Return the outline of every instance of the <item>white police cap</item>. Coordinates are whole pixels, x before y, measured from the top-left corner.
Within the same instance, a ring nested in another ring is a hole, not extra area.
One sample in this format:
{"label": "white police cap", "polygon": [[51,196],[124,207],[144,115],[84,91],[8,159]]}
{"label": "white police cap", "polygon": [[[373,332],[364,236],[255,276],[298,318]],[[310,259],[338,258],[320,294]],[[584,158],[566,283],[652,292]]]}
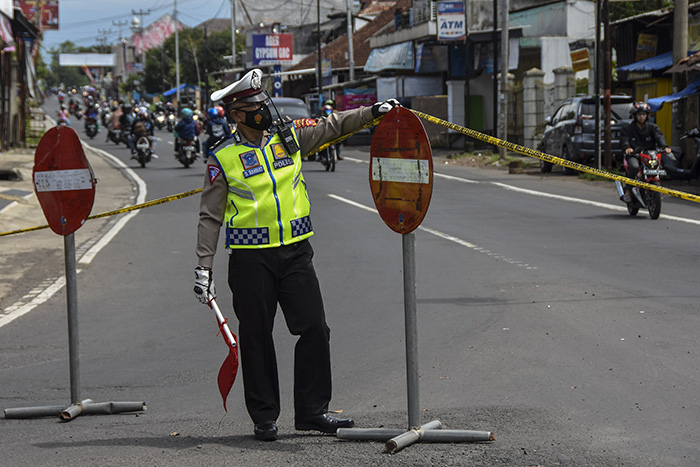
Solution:
{"label": "white police cap", "polygon": [[214,101],[222,100],[224,104],[236,102],[260,102],[266,100],[267,96],[263,93],[262,82],[262,71],[256,68],[249,72],[239,80],[231,84],[225,88],[217,91],[211,94],[210,99]]}

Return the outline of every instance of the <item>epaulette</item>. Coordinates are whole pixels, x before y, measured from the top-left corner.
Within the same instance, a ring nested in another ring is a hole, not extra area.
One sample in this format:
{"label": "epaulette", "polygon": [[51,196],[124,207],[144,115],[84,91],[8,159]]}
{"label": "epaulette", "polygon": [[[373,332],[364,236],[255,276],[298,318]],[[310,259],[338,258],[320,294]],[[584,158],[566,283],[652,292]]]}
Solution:
{"label": "epaulette", "polygon": [[308,118],[306,119],[298,119],[293,121],[295,129],[297,129],[307,127],[317,126],[317,120],[315,119]]}

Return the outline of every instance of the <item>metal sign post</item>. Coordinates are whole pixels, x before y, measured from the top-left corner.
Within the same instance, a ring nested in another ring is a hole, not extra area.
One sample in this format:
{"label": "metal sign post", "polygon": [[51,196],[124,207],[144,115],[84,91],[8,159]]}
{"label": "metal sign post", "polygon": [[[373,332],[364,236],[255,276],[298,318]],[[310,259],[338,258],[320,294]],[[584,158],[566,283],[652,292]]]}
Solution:
{"label": "metal sign post", "polygon": [[464,430],[442,430],[442,424],[438,419],[420,426],[416,292],[415,237],[413,232],[421,223],[428,209],[432,192],[433,168],[431,151],[427,136],[420,120],[409,110],[402,107],[396,107],[384,116],[375,132],[371,147],[370,186],[375,204],[380,215],[389,228],[402,235],[406,361],[408,408],[408,431],[393,429],[365,428],[340,428],[335,435],[340,439],[385,441],[386,450],[394,453],[416,442],[466,442],[491,441],[495,439],[492,432]]}
{"label": "metal sign post", "polygon": [[85,221],[89,215],[94,201],[95,187],[95,179],[78,137],[74,130],[68,127],[56,127],[49,130],[42,138],[36,150],[33,178],[36,194],[50,227],[55,233],[64,236],[69,352],[71,403],[68,407],[64,405],[4,409],[5,419],[17,419],[52,416],[59,416],[62,420],[69,421],[81,414],[110,414],[146,411],[145,402],[112,402],[96,403],[89,399],[81,400],[80,384],[76,251],[74,233]]}

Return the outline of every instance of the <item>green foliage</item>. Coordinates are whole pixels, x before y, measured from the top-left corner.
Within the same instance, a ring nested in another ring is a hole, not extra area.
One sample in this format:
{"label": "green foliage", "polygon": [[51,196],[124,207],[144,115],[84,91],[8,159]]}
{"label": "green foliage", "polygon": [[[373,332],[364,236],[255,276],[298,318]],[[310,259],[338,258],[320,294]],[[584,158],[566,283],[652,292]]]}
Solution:
{"label": "green foliage", "polygon": [[91,50],[83,47],[79,48],[72,42],[68,40],[62,43],[56,48],[50,49],[49,53],[51,57],[51,61],[49,67],[49,74],[46,79],[47,86],[57,86],[62,83],[66,86],[80,86],[89,84],[89,80],[80,68],[74,67],[62,67],[59,63],[59,55],[62,53],[76,53]]}
{"label": "green foliage", "polygon": [[660,9],[674,6],[674,2],[667,0],[638,0],[634,1],[610,2],[610,15],[611,21],[614,21],[643,13]]}

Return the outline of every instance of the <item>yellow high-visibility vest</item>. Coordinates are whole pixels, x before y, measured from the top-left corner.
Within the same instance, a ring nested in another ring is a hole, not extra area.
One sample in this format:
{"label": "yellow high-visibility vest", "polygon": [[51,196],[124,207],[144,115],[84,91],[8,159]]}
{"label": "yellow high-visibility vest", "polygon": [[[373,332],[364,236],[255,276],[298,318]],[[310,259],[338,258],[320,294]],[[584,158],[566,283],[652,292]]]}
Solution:
{"label": "yellow high-visibility vest", "polygon": [[[271,136],[261,147],[245,144],[232,145],[222,147],[215,152],[214,156],[222,170],[228,185],[228,194],[224,220],[226,228],[226,248],[269,248],[294,243],[310,237],[313,233],[310,217],[310,203],[304,179],[301,170],[301,151],[288,155],[278,134]],[[292,130],[295,138],[298,142],[296,131]]]}

